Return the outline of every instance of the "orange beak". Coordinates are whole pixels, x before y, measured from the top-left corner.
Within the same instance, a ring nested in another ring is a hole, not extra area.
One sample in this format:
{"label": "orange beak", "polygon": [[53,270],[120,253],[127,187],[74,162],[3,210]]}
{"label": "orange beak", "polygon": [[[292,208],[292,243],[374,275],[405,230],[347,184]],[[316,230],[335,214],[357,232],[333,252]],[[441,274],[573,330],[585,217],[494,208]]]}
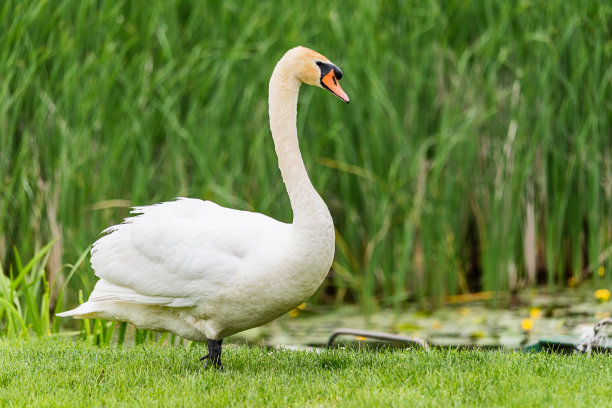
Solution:
{"label": "orange beak", "polygon": [[340,86],[336,77],[333,69],[321,79],[322,86],[327,89],[343,100],[347,103],[349,103],[349,99],[348,95],[344,92]]}

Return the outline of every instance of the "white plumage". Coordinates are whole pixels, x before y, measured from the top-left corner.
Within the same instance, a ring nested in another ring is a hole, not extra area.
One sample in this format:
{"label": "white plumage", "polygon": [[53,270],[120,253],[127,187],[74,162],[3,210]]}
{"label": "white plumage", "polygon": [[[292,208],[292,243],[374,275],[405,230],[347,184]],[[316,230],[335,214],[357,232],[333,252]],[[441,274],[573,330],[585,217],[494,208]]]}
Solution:
{"label": "white plumage", "polygon": [[341,71],[321,55],[301,46],[287,52],[277,65],[270,81],[270,124],[281,171],[294,212],[293,224],[283,223],[261,214],[222,207],[212,202],[186,198],[133,209],[134,216],[128,218],[121,224],[108,228],[92,248],[91,264],[99,279],[87,302],[72,310],[58,315],[132,322],[135,326],[156,330],[168,330],[193,341],[218,340],[220,357],[220,340],[229,335],[270,321],[304,301],[319,287],[330,268],[334,251],[334,229],[329,211],[309,180],[299,151],[296,126],[297,95],[302,82],[328,89],[348,102],[348,98],[334,80],[341,77]]}

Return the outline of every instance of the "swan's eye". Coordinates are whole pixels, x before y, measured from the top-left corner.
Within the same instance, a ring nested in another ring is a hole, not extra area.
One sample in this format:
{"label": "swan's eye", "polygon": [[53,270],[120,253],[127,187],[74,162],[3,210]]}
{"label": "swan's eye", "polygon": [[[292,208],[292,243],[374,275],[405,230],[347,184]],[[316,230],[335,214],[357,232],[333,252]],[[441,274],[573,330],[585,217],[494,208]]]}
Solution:
{"label": "swan's eye", "polygon": [[321,74],[321,78],[325,77],[329,72],[333,70],[335,75],[335,76],[338,80],[342,78],[343,75],[341,70],[338,67],[331,63],[327,62],[316,61],[316,63],[320,70]]}
{"label": "swan's eye", "polygon": [[324,76],[325,73],[330,72],[328,71],[330,70],[326,69],[326,65],[324,62],[320,61],[316,61],[316,65],[317,65],[321,73],[321,77]]}
{"label": "swan's eye", "polygon": [[321,61],[316,61],[316,63],[320,70],[321,75],[321,79],[322,78],[326,75],[333,69],[332,64],[323,62]]}

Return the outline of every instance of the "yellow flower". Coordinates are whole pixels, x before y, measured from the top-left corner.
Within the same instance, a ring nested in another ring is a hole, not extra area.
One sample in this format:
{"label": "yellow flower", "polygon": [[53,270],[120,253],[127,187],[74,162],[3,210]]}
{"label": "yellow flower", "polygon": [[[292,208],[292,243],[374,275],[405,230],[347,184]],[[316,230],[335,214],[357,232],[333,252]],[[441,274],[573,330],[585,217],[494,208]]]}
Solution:
{"label": "yellow flower", "polygon": [[603,266],[602,266],[598,268],[598,275],[601,277],[603,277],[605,272],[605,270]]}
{"label": "yellow flower", "polygon": [[595,291],[595,297],[601,302],[607,302],[610,298],[611,294],[610,290],[606,289],[599,289]]}
{"label": "yellow flower", "polygon": [[298,316],[299,314],[299,310],[297,309],[293,309],[288,312],[288,313],[291,318],[294,318]]}
{"label": "yellow flower", "polygon": [[576,286],[576,279],[572,276],[567,279],[567,283],[569,287],[573,287]]}
{"label": "yellow flower", "polygon": [[470,314],[470,309],[466,307],[462,307],[460,310],[460,314],[463,316],[466,316]]}
{"label": "yellow flower", "polygon": [[610,314],[612,313],[608,312],[597,311],[595,314],[595,318],[596,320],[600,320],[606,318],[608,318],[612,315]]}
{"label": "yellow flower", "polygon": [[542,313],[543,314],[541,309],[537,307],[534,307],[530,308],[530,318],[533,319],[538,319],[542,317]]}
{"label": "yellow flower", "polygon": [[438,329],[442,327],[442,323],[439,321],[434,321],[432,325],[432,326],[434,329]]}
{"label": "yellow flower", "polygon": [[356,339],[359,341],[365,341],[366,339],[366,337],[360,336],[356,336]]}
{"label": "yellow flower", "polygon": [[300,310],[304,310],[306,306],[306,303],[302,303],[296,307],[298,308],[296,309]]}
{"label": "yellow flower", "polygon": [[533,320],[529,318],[526,318],[521,321],[521,328],[526,332],[528,332],[533,328],[534,322]]}

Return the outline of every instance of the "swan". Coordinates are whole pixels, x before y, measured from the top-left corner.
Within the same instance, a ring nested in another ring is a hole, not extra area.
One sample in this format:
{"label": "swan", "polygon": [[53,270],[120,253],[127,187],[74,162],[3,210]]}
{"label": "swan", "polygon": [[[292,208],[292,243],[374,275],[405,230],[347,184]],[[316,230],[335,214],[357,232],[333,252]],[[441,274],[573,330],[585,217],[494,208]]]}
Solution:
{"label": "swan", "polygon": [[78,318],[97,318],[131,323],[137,327],[159,331],[169,331],[192,341],[207,342],[208,354],[200,359],[219,369],[223,369],[221,358],[223,338],[273,320],[300,304],[314,293],[329,272],[335,251],[335,236],[332,218],[326,205],[310,181],[299,149],[296,124],[298,93],[302,83],[326,89],[348,103],[350,99],[338,84],[343,72],[324,56],[305,47],[297,47],[287,51],[274,68],[269,84],[269,117],[271,131],[280,170],[293,211],[293,223],[284,223],[262,214],[223,207],[212,202],[188,198],[133,208],[130,216],[120,224],[107,228],[91,248],[91,263],[98,280],[88,300],[74,309],[56,315]]}

